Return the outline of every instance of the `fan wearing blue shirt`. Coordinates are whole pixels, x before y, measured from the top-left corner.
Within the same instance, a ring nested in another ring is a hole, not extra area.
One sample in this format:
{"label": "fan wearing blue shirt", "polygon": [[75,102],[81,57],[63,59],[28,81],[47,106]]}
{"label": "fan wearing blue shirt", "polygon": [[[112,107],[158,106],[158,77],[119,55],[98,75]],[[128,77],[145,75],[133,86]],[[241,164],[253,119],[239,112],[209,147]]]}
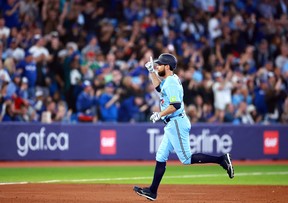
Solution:
{"label": "fan wearing blue shirt", "polygon": [[114,93],[115,88],[113,83],[111,82],[110,82],[105,85],[105,89],[103,93],[99,96],[98,101],[99,105],[101,120],[105,122],[117,122],[118,116],[118,108],[117,103],[116,103],[119,97],[117,94],[115,96]]}
{"label": "fan wearing blue shirt", "polygon": [[35,95],[35,88],[37,77],[37,67],[32,55],[30,52],[26,52],[25,55],[25,59],[19,62],[16,67],[22,74],[22,76],[27,78],[28,80],[28,86],[29,98],[33,98]]}
{"label": "fan wearing blue shirt", "polygon": [[83,91],[78,95],[76,103],[76,108],[78,113],[82,113],[86,115],[92,116],[96,116],[96,109],[97,99],[94,95],[93,89],[91,85],[90,81],[87,80],[83,82]]}

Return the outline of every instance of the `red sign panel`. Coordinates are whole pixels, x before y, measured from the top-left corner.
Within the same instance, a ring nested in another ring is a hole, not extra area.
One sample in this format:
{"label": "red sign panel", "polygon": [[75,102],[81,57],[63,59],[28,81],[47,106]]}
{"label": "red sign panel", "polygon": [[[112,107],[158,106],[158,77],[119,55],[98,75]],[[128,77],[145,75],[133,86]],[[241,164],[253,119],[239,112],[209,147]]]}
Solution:
{"label": "red sign panel", "polygon": [[279,132],[277,131],[264,131],[264,136],[263,134],[264,140],[264,154],[278,154],[279,152]]}
{"label": "red sign panel", "polygon": [[104,155],[115,155],[116,153],[116,131],[114,130],[101,130],[100,133],[100,153]]}

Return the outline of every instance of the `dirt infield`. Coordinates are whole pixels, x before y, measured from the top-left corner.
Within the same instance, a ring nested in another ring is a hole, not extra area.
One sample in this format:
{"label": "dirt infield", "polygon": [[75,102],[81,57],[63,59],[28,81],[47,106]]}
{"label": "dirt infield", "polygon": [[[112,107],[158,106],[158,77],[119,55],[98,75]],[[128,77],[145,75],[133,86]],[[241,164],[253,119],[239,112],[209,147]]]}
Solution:
{"label": "dirt infield", "polygon": [[[132,191],[132,185],[115,185],[105,184],[101,185],[93,184],[27,184],[23,185],[10,185],[0,186],[0,202],[3,203],[66,203],[103,203],[123,203],[150,202],[144,198],[139,196]],[[287,203],[288,197],[288,187],[284,186],[213,186],[203,185],[199,186],[187,185],[161,185],[158,192],[157,202],[161,203],[184,203],[188,202],[197,203],[265,203]]]}
{"label": "dirt infield", "polygon": [[[149,201],[133,192],[133,185],[101,184],[18,184],[12,185],[0,185],[0,203],[46,203],[86,203],[90,202],[97,203],[124,203],[149,202]],[[170,203],[227,203],[288,203],[288,186],[252,186],[198,185],[161,185],[158,192],[157,202]],[[142,165],[154,165],[154,161],[148,162],[106,162],[59,162],[0,162],[0,167],[17,167],[56,166],[76,166],[111,165]],[[241,165],[245,164],[249,165],[258,164],[288,164],[288,160],[273,162],[269,161],[251,162],[234,162],[235,165]],[[179,162],[170,162],[170,164],[179,164]]]}

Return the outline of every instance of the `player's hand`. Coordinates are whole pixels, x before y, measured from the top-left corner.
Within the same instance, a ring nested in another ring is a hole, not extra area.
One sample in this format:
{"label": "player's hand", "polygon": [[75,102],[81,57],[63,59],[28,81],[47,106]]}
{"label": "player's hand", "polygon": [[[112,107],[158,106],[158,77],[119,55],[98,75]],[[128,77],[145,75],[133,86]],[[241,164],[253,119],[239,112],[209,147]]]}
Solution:
{"label": "player's hand", "polygon": [[145,66],[150,73],[155,72],[154,65],[154,63],[152,58],[150,55],[150,61],[145,64]]}
{"label": "player's hand", "polygon": [[158,112],[153,112],[153,113],[150,118],[150,120],[154,123],[159,120],[160,120],[161,116],[160,118],[160,113]]}

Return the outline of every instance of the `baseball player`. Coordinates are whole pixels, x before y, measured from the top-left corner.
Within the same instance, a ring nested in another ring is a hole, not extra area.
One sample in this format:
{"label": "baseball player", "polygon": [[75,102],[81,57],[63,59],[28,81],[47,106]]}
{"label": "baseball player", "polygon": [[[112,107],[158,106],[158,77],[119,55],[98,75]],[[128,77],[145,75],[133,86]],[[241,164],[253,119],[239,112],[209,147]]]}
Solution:
{"label": "baseball player", "polygon": [[[191,155],[189,135],[191,126],[190,122],[184,111],[183,94],[183,90],[181,82],[177,75],[173,73],[177,65],[177,60],[174,55],[167,53],[162,53],[157,60],[153,61],[152,57],[150,57],[150,61],[145,64],[145,66],[148,70],[153,84],[157,91],[161,94],[160,101],[160,112],[155,112],[151,115],[150,119],[153,123],[161,119],[163,120],[166,125],[164,128],[164,136],[156,154],[156,164],[152,184],[148,187],[142,188],[134,185],[134,190],[137,194],[146,198],[152,201],[156,200],[158,187],[165,172],[166,166],[166,162],[170,153],[174,150],[182,163],[186,165],[189,164],[194,164],[215,163],[221,165],[227,172],[230,178],[234,178],[234,170],[229,153],[222,156],[212,156],[200,153]],[[154,64],[156,64],[156,71],[154,68]]]}

